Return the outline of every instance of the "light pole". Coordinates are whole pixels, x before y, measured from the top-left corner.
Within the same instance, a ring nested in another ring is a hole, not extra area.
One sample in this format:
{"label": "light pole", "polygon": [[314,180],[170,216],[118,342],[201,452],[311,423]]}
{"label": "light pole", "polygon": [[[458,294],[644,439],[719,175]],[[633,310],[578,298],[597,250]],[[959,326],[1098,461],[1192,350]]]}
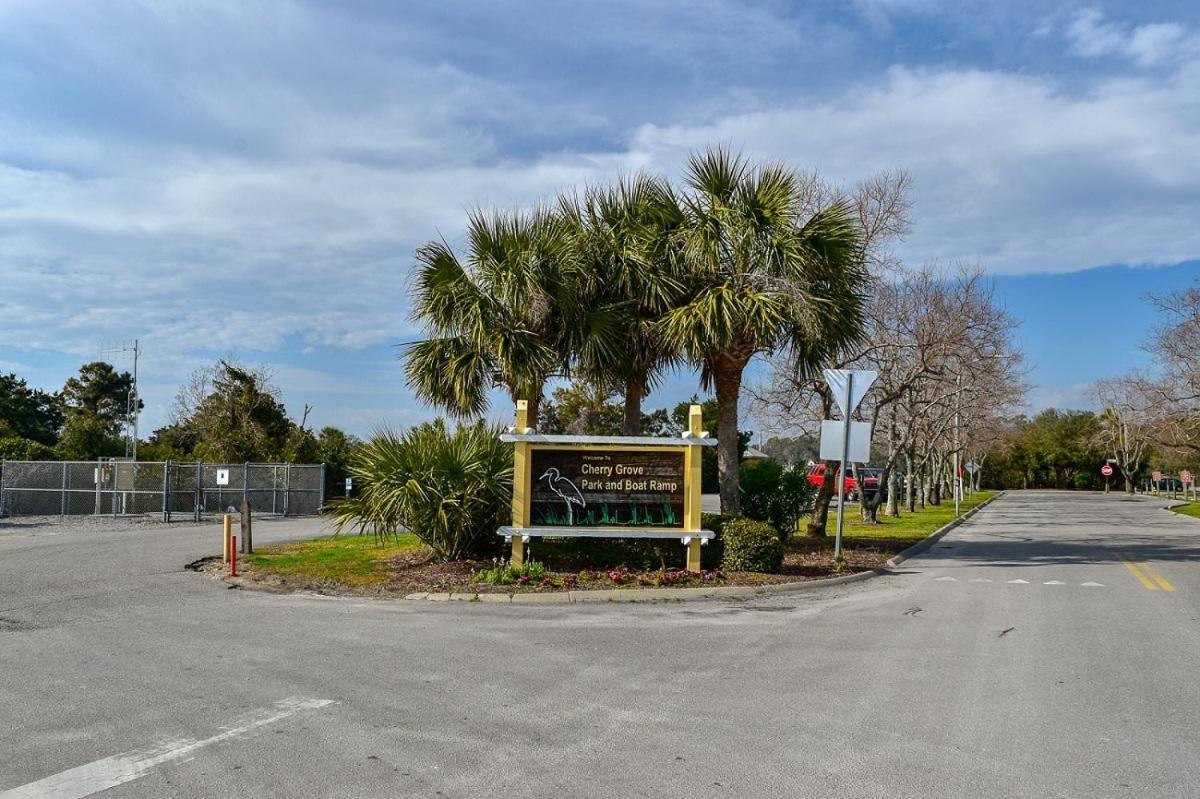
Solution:
{"label": "light pole", "polygon": [[962,379],[961,372],[956,375],[954,431],[954,446],[953,487],[956,519],[960,514],[960,498],[961,492],[960,469],[960,412]]}

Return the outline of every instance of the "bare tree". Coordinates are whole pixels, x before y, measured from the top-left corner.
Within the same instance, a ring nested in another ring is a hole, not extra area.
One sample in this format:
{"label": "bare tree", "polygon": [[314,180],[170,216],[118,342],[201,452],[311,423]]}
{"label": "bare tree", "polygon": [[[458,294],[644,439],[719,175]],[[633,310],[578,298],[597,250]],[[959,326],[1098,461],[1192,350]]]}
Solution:
{"label": "bare tree", "polygon": [[[900,514],[898,466],[903,460],[905,498],[910,511],[918,500],[914,487],[920,482],[920,501],[940,502],[943,486],[951,484],[953,455],[966,451],[976,420],[1000,415],[1024,397],[1025,385],[1020,375],[1022,356],[1011,340],[1017,323],[996,303],[991,285],[978,267],[959,267],[949,272],[932,263],[916,271],[902,271],[876,284],[861,347],[830,360],[829,367],[872,369],[879,375],[857,415],[873,424],[877,443],[883,451],[881,485],[887,487],[888,515]],[[816,430],[820,420],[830,418],[835,403],[821,376],[802,373],[787,359],[777,359],[767,381],[751,390],[757,416],[777,428]],[[832,477],[838,464],[826,463],[826,479],[817,497],[809,533],[823,535],[836,482]],[[874,522],[885,492],[863,497],[863,516]]]}
{"label": "bare tree", "polygon": [[1103,409],[1099,417],[1101,425],[1101,441],[1116,462],[1124,478],[1126,494],[1134,494],[1134,476],[1142,466],[1150,445],[1153,420],[1150,403],[1137,378],[1102,380],[1093,385],[1093,390]]}

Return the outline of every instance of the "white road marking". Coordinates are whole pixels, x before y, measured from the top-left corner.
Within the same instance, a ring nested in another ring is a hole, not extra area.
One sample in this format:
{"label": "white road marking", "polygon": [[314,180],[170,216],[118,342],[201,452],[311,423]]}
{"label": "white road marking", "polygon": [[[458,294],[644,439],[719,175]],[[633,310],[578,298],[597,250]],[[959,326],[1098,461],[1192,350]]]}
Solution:
{"label": "white road marking", "polygon": [[993,581],[988,578],[972,578],[967,582],[974,583],[989,583]]}
{"label": "white road marking", "polygon": [[948,576],[943,576],[945,577],[936,578],[935,582],[936,581],[956,581],[956,578]]}
{"label": "white road marking", "polygon": [[1044,585],[1065,585],[1065,582],[1054,580],[1050,580],[1052,581],[1047,581],[1042,584]]}
{"label": "white road marking", "polygon": [[[1027,580],[1021,579],[1015,579],[1007,582],[1013,584],[1029,584]],[[0,799],[4,799],[1,796]]]}
{"label": "white road marking", "polygon": [[147,774],[158,765],[188,757],[201,748],[245,734],[255,729],[278,722],[303,711],[320,708],[335,703],[331,700],[296,697],[291,697],[276,703],[273,707],[257,711],[238,724],[208,738],[202,739],[186,739],[164,742],[153,748],[116,755],[73,768],[28,784],[0,792],[0,799],[79,799],[137,779]]}
{"label": "white road marking", "polygon": [[1094,587],[1105,587],[1104,584],[1089,581],[1087,582],[1081,583],[1081,586]]}

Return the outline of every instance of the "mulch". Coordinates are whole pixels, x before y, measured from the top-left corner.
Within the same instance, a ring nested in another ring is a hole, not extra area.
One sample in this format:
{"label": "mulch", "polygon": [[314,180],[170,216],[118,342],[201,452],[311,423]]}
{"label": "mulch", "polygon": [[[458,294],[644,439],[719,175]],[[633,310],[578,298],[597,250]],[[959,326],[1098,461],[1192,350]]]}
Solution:
{"label": "mulch", "polygon": [[[524,593],[553,593],[568,590],[561,585],[566,578],[572,591],[649,587],[638,584],[637,575],[653,577],[658,570],[632,571],[628,581],[615,583],[604,577],[605,569],[547,569],[546,573],[557,585],[493,585],[475,580],[476,573],[494,567],[491,560],[436,561],[429,549],[420,547],[394,557],[389,564],[391,571],[386,583],[368,586],[350,585],[323,578],[297,578],[252,568],[242,574],[243,578],[280,591],[306,591],[334,595],[359,596],[401,596],[422,592]],[[833,539],[797,538],[789,542],[782,569],[777,573],[723,572],[704,580],[694,577],[664,587],[727,586],[757,586],[815,580],[857,573],[881,567],[893,555],[911,545],[912,541],[885,539],[845,539],[843,550],[847,567],[839,572],[833,567]],[[197,570],[221,577],[228,571],[218,560],[214,563],[205,563]],[[600,575],[594,579],[580,578],[580,570]]]}

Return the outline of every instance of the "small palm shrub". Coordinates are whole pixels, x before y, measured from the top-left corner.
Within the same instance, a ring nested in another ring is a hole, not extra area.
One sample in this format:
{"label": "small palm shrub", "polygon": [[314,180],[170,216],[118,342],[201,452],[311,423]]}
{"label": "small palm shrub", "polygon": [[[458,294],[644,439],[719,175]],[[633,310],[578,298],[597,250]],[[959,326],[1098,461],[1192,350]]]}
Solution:
{"label": "small palm shrub", "polygon": [[385,429],[357,450],[348,467],[359,489],[358,495],[333,503],[338,532],[347,528],[372,529],[378,537],[406,530],[414,534],[442,560],[455,560],[492,554],[498,547],[497,527],[511,522],[512,448],[499,440],[500,430],[482,422],[449,430],[442,420],[422,424],[400,433]]}
{"label": "small palm shrub", "polygon": [[812,505],[813,491],[805,473],[797,468],[785,472],[781,465],[772,460],[745,461],[740,468],[740,484],[742,511],[745,516],[756,520],[769,522],[776,530],[780,540],[786,542],[797,529],[802,518]]}
{"label": "small palm shrub", "polygon": [[769,523],[742,517],[730,519],[723,525],[722,536],[724,548],[721,566],[723,571],[777,572],[782,568],[783,558],[783,547],[775,530]]}

